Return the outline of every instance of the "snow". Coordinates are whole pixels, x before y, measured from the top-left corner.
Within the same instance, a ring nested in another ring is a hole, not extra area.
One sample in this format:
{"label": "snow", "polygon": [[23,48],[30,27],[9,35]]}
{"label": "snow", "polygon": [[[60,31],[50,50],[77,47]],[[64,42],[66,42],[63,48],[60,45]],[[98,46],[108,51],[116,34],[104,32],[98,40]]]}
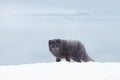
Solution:
{"label": "snow", "polygon": [[58,62],[54,62],[50,63],[43,63],[27,64],[17,65],[1,66],[0,69],[0,80],[120,80],[120,63],[110,62],[103,63],[97,62],[86,62],[80,63],[74,62],[68,63],[70,62],[62,62],[56,63]]}

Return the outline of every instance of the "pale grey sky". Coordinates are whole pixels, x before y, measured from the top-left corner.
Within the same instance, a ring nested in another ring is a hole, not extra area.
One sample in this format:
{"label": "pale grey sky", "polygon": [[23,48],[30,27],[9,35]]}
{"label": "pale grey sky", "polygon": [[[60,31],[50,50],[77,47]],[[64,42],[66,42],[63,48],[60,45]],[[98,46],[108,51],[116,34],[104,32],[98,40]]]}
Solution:
{"label": "pale grey sky", "polygon": [[33,12],[38,13],[44,11],[58,10],[63,11],[61,10],[72,11],[82,11],[80,12],[84,11],[89,13],[93,15],[98,15],[113,16],[120,16],[120,0],[0,0],[1,13],[3,14],[20,13],[29,12]]}
{"label": "pale grey sky", "polygon": [[[49,39],[58,38],[60,38],[77,39],[84,43],[86,47],[89,54],[97,61],[120,61],[120,35],[119,37],[120,31],[120,0],[0,0],[0,65],[3,64],[19,64],[28,63],[41,62],[45,62],[54,61],[54,58],[50,53],[48,49],[48,45],[47,43]],[[81,13],[79,12],[86,13],[89,15],[84,15],[70,16],[71,14],[74,15]],[[45,16],[44,17],[44,12],[48,14]],[[49,13],[53,13],[52,15],[48,16],[47,15],[49,15]],[[19,16],[12,16],[14,15],[21,15]],[[60,15],[65,15],[63,16],[59,16],[60,13]],[[38,14],[43,13],[42,15]],[[38,16],[35,15],[37,14]]]}

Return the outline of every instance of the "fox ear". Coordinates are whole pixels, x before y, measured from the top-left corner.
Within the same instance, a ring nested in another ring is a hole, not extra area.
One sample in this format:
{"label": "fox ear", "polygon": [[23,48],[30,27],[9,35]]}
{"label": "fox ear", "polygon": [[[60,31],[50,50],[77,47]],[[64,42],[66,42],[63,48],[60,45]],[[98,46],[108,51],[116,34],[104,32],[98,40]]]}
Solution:
{"label": "fox ear", "polygon": [[61,43],[61,40],[59,39],[56,40],[58,41],[56,42]]}
{"label": "fox ear", "polygon": [[52,40],[49,40],[48,43],[51,44],[52,42]]}

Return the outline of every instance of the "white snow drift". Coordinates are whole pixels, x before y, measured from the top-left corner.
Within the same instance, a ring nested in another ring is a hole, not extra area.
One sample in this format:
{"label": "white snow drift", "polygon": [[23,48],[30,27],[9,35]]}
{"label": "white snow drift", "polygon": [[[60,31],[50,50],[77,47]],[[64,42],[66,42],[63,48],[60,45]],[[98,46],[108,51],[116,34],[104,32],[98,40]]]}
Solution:
{"label": "white snow drift", "polygon": [[43,63],[29,64],[21,65],[5,66],[1,66],[0,69],[0,80],[120,80],[120,63],[100,63],[96,62],[80,63],[76,63],[74,62],[70,63],[66,62],[62,62],[58,63],[54,62],[55,63]]}

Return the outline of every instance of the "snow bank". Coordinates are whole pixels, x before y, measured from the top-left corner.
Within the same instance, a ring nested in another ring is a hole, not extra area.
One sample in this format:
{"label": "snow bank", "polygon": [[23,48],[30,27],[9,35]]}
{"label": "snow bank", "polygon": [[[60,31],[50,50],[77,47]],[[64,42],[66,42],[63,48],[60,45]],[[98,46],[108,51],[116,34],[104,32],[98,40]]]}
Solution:
{"label": "snow bank", "polygon": [[62,62],[58,63],[54,62],[55,63],[43,63],[29,64],[21,65],[5,66],[1,66],[0,69],[0,80],[120,80],[120,63],[101,63],[95,62],[81,63],[77,63],[73,62],[73,63],[66,62]]}

